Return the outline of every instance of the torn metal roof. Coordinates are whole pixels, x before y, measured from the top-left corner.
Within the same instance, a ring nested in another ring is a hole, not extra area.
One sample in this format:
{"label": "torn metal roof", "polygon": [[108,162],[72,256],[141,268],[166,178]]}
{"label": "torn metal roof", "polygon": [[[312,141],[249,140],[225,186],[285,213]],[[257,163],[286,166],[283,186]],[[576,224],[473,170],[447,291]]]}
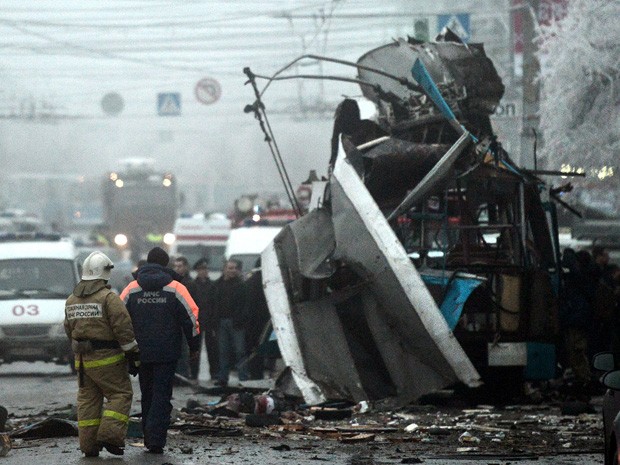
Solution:
{"label": "torn metal roof", "polygon": [[[343,398],[357,401],[393,397],[403,404],[458,382],[474,388],[482,383],[478,366],[468,355],[461,341],[474,342],[489,359],[476,360],[486,371],[492,364],[492,350],[487,347],[501,335],[520,346],[506,348],[521,355],[515,366],[521,370],[527,337],[542,343],[553,336],[555,327],[550,278],[539,271],[552,269],[557,252],[538,188],[540,181],[517,168],[494,138],[489,118],[505,89],[482,46],[448,41],[422,43],[400,40],[366,53],[358,62],[363,94],[377,105],[377,120],[362,120],[357,102],[346,98],[336,110],[330,161],[330,175],[312,211],[284,228],[262,255],[265,292],[280,350],[295,382],[307,402],[318,403],[328,399]],[[530,312],[523,318],[501,315],[502,307]],[[526,285],[534,276],[538,286]],[[412,75],[419,86],[409,84]],[[522,299],[519,289],[527,289]],[[496,288],[504,294],[495,297]],[[529,302],[536,304],[522,309]]]}

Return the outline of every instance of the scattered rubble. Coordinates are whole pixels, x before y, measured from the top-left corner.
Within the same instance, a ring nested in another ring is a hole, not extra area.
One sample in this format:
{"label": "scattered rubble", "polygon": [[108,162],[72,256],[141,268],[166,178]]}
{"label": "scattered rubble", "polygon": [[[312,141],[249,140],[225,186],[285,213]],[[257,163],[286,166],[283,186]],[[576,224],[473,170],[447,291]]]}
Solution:
{"label": "scattered rubble", "polygon": [[60,418],[51,417],[19,428],[10,432],[10,436],[14,438],[35,439],[57,437],[78,436],[78,430],[77,421],[73,421]]}
{"label": "scattered rubble", "polygon": [[[602,421],[600,413],[583,413],[576,415],[562,415],[562,403],[547,405],[513,405],[502,407],[486,405],[462,409],[414,404],[394,410],[385,408],[379,403],[365,402],[363,415],[358,404],[343,405],[343,401],[314,406],[305,405],[300,399],[298,404],[276,392],[254,396],[255,406],[246,403],[234,416],[222,415],[221,405],[233,402],[248,395],[229,396],[213,406],[202,405],[195,401],[188,402],[188,408],[182,409],[172,427],[186,434],[202,434],[219,437],[241,435],[247,438],[283,440],[296,442],[317,441],[334,441],[345,444],[365,444],[379,446],[394,444],[415,444],[416,452],[433,454],[448,453],[481,457],[532,457],[540,455],[599,452],[602,446]],[[266,396],[274,399],[273,405],[288,406],[291,410],[272,409],[259,414],[255,413],[256,404],[263,405]],[[284,446],[291,447],[290,442],[274,446],[274,450],[287,450]]]}
{"label": "scattered rubble", "polygon": [[8,455],[9,451],[11,450],[12,446],[11,440],[8,434],[4,433],[0,433],[0,457],[4,457],[4,456]]}
{"label": "scattered rubble", "polygon": [[[600,413],[600,397],[596,397],[593,404],[599,412],[563,415],[561,401],[538,405],[524,404],[496,407],[488,405],[460,408],[448,405],[412,404],[399,408],[384,402],[365,401],[360,409],[360,403],[334,402],[311,406],[304,403],[302,399],[287,397],[276,391],[268,391],[258,395],[242,391],[217,399],[198,395],[190,399],[182,409],[173,411],[173,421],[170,428],[170,450],[182,455],[195,456],[205,453],[214,457],[238,454],[242,448],[252,444],[281,454],[302,451],[309,460],[327,461],[331,449],[346,447],[362,456],[382,450],[399,463],[421,463],[425,457],[452,459],[464,458],[493,461],[515,461],[545,456],[587,453],[599,453],[602,448],[602,421]],[[63,410],[45,412],[49,417],[9,417],[7,436],[14,455],[19,449],[55,446],[53,434],[61,432],[54,427],[72,422],[58,417],[70,417],[73,410],[70,406]],[[132,417],[133,432],[127,442],[129,447],[142,447],[141,432],[139,418]],[[349,412],[345,418],[334,419],[320,418],[320,412]],[[48,432],[47,439],[33,439],[21,434],[36,430]],[[273,409],[263,409],[265,401],[266,397],[273,399]]]}
{"label": "scattered rubble", "polygon": [[[394,409],[387,403],[366,401],[362,405],[344,402],[333,402],[309,407],[301,398],[287,397],[276,391],[268,391],[259,395],[241,391],[212,402],[202,402],[199,395],[187,401],[186,407],[174,412],[169,436],[176,452],[194,456],[207,446],[206,451],[216,448],[221,456],[224,445],[240,440],[262,444],[276,451],[304,450],[319,461],[328,459],[315,452],[340,444],[372,451],[385,448],[403,463],[420,463],[424,456],[497,460],[515,460],[542,456],[600,452],[602,445],[602,421],[600,413],[562,414],[562,404],[558,402],[542,405],[523,404],[500,407],[481,405],[470,408],[416,404]],[[74,409],[69,405],[66,409],[44,413],[49,417],[36,416],[20,418],[9,416],[8,432],[3,434],[0,452],[6,454],[12,449],[41,446],[50,447],[50,438],[77,434],[71,419]],[[133,433],[127,437],[141,437],[139,419],[132,417]],[[128,440],[129,445],[141,448],[142,442]],[[602,400],[597,396],[594,405]]]}

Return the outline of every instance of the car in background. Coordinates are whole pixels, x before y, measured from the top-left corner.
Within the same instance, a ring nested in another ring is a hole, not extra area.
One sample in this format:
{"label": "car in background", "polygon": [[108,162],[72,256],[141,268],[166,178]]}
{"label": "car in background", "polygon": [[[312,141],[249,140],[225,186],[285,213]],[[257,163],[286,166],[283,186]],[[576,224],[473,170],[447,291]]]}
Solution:
{"label": "car in background", "polygon": [[604,453],[604,461],[605,465],[619,465],[619,451],[620,413],[620,370],[616,369],[616,365],[614,359],[614,355],[610,352],[603,352],[594,356],[593,363],[594,368],[604,373],[600,379],[602,384],[607,388],[603,401],[603,425],[605,450]]}
{"label": "car in background", "polygon": [[226,260],[237,260],[242,264],[241,272],[245,275],[257,266],[262,253],[280,231],[282,226],[245,226],[232,229],[228,238],[225,251]]}
{"label": "car in background", "polygon": [[64,330],[65,302],[79,280],[76,248],[70,239],[54,234],[30,233],[26,234],[0,234],[0,363],[10,363],[18,361],[40,361],[71,365],[73,371],[73,356],[69,341]]}

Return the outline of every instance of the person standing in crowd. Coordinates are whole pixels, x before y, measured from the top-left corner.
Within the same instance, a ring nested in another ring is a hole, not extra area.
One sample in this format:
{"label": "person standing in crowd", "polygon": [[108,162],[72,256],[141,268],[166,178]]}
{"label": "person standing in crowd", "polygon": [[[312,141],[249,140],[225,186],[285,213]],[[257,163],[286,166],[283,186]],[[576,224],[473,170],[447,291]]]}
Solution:
{"label": "person standing in crowd", "polygon": [[[187,288],[192,298],[196,301],[196,290],[194,282],[191,277],[189,271],[189,263],[186,257],[182,256],[177,256],[173,262],[173,269],[179,276],[172,276]],[[197,370],[194,377],[191,367],[194,362],[190,362],[189,357],[188,346],[181,341],[181,356],[179,359],[176,369],[176,373],[188,379],[197,380]]]}
{"label": "person standing in crowd", "polygon": [[258,349],[263,335],[270,320],[270,315],[266,300],[262,282],[261,259],[259,258],[256,263],[254,268],[248,277],[245,282],[247,288],[248,300],[248,309],[245,330],[246,347],[249,354],[249,358],[247,363],[249,379],[264,379],[265,357],[259,353]]}
{"label": "person standing in crowd", "polygon": [[573,249],[567,248],[563,254],[562,265],[567,271],[563,277],[563,291],[560,306],[560,322],[568,366],[572,369],[575,379],[573,387],[573,392],[577,398],[585,400],[589,398],[589,390],[591,386],[591,372],[588,354],[588,336],[593,323],[592,304],[592,288],[591,281],[588,276],[588,258],[580,252],[576,254]]}
{"label": "person standing in crowd", "polygon": [[597,278],[603,279],[608,286],[613,286],[613,278],[611,275],[611,270],[609,262],[610,260],[609,254],[605,248],[601,246],[594,246],[592,249],[592,257],[594,270],[597,275]]}
{"label": "person standing in crowd", "polygon": [[67,335],[71,341],[76,360],[75,364],[79,374],[78,409],[78,429],[80,449],[87,457],[97,457],[103,448],[115,455],[123,455],[133,393],[127,368],[135,375],[139,359],[138,347],[129,314],[124,304],[108,285],[114,264],[103,252],[95,251],[84,260],[81,280],[66,301],[64,327]]}
{"label": "person standing in crowd", "polygon": [[614,292],[615,285],[612,271],[613,267],[609,262],[609,255],[605,248],[598,246],[592,247],[592,262],[589,268],[590,273],[589,277],[592,283],[593,289],[593,323],[590,334],[589,343],[589,354],[590,360],[597,352],[607,351],[611,350],[612,329],[616,303]]}
{"label": "person standing in crowd", "polygon": [[165,267],[169,261],[169,256],[163,249],[156,247],[149,251],[146,264],[137,271],[137,279],[129,284],[122,293],[120,298],[124,301],[134,326],[136,338],[141,348],[141,363],[139,371],[139,381],[142,397],[142,423],[145,447],[149,453],[162,454],[166,441],[172,407],[171,402],[175,369],[181,354],[181,342],[184,334],[189,346],[190,358],[197,358],[200,347],[198,313],[198,308],[186,287],[171,276],[177,274]]}
{"label": "person standing in crowd", "polygon": [[245,336],[244,327],[246,318],[247,296],[246,288],[241,276],[241,263],[236,260],[227,260],[224,265],[222,276],[214,282],[213,293],[213,302],[218,321],[218,337],[220,369],[215,384],[221,386],[227,386],[232,365],[236,364],[240,381],[247,380],[247,374],[243,363],[245,355]]}
{"label": "person standing in crowd", "polygon": [[614,301],[615,303],[610,325],[611,339],[611,350],[614,355],[614,364],[616,369],[620,369],[620,266],[613,264],[610,268],[610,272],[612,277],[614,288]]}
{"label": "person standing in crowd", "polygon": [[173,270],[178,274],[180,278],[179,282],[185,286],[192,295],[195,290],[195,284],[193,280],[190,275],[189,263],[186,257],[182,256],[179,256],[174,259]]}
{"label": "person standing in crowd", "polygon": [[[217,337],[217,319],[215,315],[212,301],[213,283],[209,277],[208,262],[204,258],[197,261],[193,267],[197,274],[194,282],[195,286],[195,299],[199,309],[199,321],[202,329],[201,333],[204,337],[209,367],[210,379],[216,380],[219,369],[219,352]],[[197,379],[199,371],[199,359],[193,363],[191,367],[193,376]]]}

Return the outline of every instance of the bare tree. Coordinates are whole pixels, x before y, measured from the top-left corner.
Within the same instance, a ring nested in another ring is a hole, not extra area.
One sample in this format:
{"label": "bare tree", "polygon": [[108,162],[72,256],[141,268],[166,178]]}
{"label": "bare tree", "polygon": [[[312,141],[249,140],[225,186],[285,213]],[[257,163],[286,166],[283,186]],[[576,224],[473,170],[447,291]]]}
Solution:
{"label": "bare tree", "polygon": [[617,167],[620,153],[620,20],[620,0],[570,0],[567,14],[562,20],[541,27],[539,56],[541,63],[542,96],[540,104],[540,125],[546,139],[542,155],[555,166],[565,163],[586,168],[606,166]]}

